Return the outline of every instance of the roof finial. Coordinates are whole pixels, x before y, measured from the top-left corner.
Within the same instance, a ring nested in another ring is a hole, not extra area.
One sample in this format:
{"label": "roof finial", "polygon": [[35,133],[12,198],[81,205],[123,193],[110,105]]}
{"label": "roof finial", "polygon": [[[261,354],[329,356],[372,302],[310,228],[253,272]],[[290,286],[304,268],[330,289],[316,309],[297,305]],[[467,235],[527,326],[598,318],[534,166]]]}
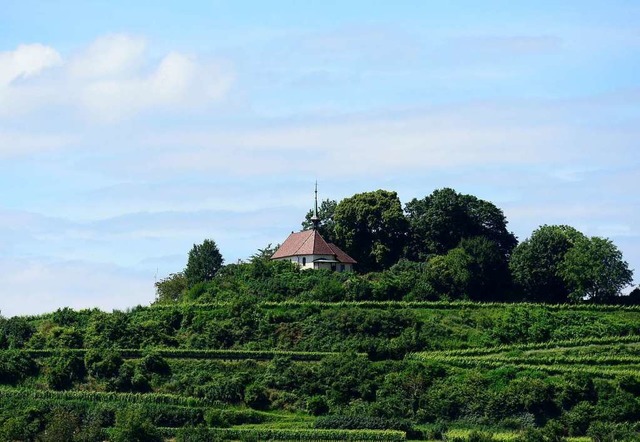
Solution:
{"label": "roof finial", "polygon": [[320,221],[320,219],[318,216],[318,210],[317,185],[317,181],[316,179],[315,188],[315,202],[313,215],[311,219],[311,220],[313,224],[313,229],[316,230],[318,229]]}

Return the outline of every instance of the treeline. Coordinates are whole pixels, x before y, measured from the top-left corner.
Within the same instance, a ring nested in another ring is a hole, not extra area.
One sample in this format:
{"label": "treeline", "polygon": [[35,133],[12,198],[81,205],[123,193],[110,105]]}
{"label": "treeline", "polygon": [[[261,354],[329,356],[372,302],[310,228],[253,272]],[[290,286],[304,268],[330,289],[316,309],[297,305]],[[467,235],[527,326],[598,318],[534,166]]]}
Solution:
{"label": "treeline", "polygon": [[[403,207],[396,193],[382,190],[357,194],[338,202],[325,199],[319,208],[320,224],[318,229],[326,240],[335,243],[358,261],[357,274],[346,275],[321,272],[303,272],[287,263],[273,262],[269,259],[276,249],[270,246],[259,250],[247,263],[225,265],[214,241],[209,239],[191,249],[185,270],[174,274],[156,283],[158,301],[212,301],[245,294],[261,295],[262,299],[280,301],[286,299],[327,301],[348,300],[395,300],[418,301],[454,300],[563,303],[588,302],[618,304],[640,304],[640,289],[636,289],[631,296],[621,296],[621,291],[632,283],[633,274],[616,246],[608,238],[588,237],[570,226],[541,226],[520,244],[507,227],[507,221],[502,211],[492,203],[446,188],[437,190],[423,199],[413,199]],[[308,212],[302,228],[311,228],[312,213]]]}

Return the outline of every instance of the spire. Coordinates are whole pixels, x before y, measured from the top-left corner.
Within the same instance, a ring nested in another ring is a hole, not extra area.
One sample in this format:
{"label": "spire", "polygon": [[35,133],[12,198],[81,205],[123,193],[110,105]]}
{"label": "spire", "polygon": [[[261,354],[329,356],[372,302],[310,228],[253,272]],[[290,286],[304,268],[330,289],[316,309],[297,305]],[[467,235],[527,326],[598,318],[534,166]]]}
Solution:
{"label": "spire", "polygon": [[318,229],[320,221],[320,219],[318,216],[318,210],[317,185],[317,181],[316,179],[315,188],[315,202],[313,215],[311,219],[311,220],[313,224],[313,229],[316,230]]}

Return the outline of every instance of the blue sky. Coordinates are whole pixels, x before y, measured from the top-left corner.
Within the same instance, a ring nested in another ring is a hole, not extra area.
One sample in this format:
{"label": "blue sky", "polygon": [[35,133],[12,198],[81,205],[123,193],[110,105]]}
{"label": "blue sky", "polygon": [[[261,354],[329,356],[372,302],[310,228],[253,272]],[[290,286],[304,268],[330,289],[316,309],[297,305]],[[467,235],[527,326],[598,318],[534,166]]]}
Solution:
{"label": "blue sky", "polygon": [[521,241],[542,224],[570,224],[587,234],[612,238],[630,265],[640,273],[640,154],[640,3],[633,1],[497,2],[360,1],[314,2],[0,1],[0,281],[0,313],[5,316],[48,311],[64,306],[121,309],[153,301],[155,279],[183,269],[190,246],[210,237],[217,242],[227,262],[235,262],[297,230],[312,201],[314,180],[319,180],[321,198],[338,199],[378,188],[397,191],[404,203],[445,186],[492,201],[504,210],[511,228]]}

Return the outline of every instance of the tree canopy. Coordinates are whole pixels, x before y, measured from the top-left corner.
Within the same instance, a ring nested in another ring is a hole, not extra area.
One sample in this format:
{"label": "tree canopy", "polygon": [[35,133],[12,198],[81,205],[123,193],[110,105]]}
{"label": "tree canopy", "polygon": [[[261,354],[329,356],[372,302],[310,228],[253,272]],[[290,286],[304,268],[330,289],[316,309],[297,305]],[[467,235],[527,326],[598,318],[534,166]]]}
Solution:
{"label": "tree canopy", "polygon": [[633,274],[624,260],[620,251],[609,239],[592,237],[590,238],[580,238],[567,252],[564,259],[559,267],[559,273],[566,282],[571,291],[570,296],[573,300],[589,299],[604,302],[610,301],[615,297],[620,295],[622,289],[632,284]]}
{"label": "tree canopy", "polygon": [[336,243],[358,262],[358,267],[361,272],[378,271],[388,268],[398,261],[402,255],[408,226],[397,193],[383,190],[360,193],[343,200],[336,206],[334,215]]}
{"label": "tree canopy", "polygon": [[206,238],[202,244],[194,244],[192,249],[189,251],[188,260],[184,273],[190,287],[198,283],[208,281],[212,279],[221,267],[223,263],[223,258],[214,240]]}
{"label": "tree canopy", "polygon": [[405,205],[405,210],[409,225],[409,235],[407,251],[407,258],[414,260],[425,260],[431,255],[441,255],[458,246],[462,239],[482,236],[496,243],[500,251],[507,258],[517,243],[517,238],[507,230],[507,221],[502,211],[492,203],[470,195],[461,194],[450,188],[437,189],[430,195],[420,200],[415,198]]}
{"label": "tree canopy", "polygon": [[547,302],[562,303],[567,302],[571,290],[566,281],[560,274],[560,268],[566,254],[577,241],[584,238],[583,234],[572,227],[564,225],[545,225],[540,227],[532,233],[531,237],[522,242],[514,249],[509,264],[513,278],[522,291],[526,299],[536,302]]}

